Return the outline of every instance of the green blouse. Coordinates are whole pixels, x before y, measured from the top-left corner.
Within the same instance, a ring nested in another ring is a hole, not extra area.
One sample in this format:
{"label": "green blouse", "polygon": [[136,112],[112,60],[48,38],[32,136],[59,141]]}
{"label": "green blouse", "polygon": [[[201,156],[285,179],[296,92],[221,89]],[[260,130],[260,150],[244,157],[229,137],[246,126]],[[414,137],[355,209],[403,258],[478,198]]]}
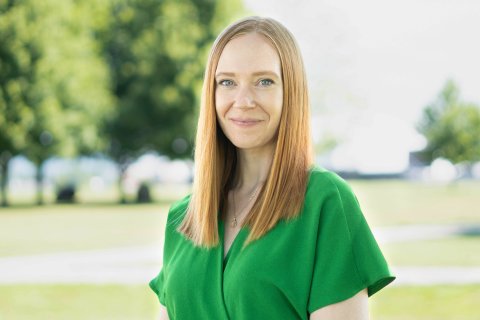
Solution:
{"label": "green blouse", "polygon": [[307,319],[311,313],[320,308],[350,298],[363,289],[368,288],[368,296],[372,295],[387,285],[395,279],[363,215],[356,197],[347,183],[336,174],[316,166],[310,173],[303,210],[297,218],[289,221],[282,220],[264,236],[240,250],[249,233],[248,227],[241,228],[224,260],[224,222],[219,220],[220,244],[210,249],[195,247],[192,242],[176,231],[185,213],[189,197],[183,199],[172,206],[169,212],[165,235],[163,267],[157,277],[150,281],[150,287],[158,296],[160,303],[166,306],[170,319],[180,320],[189,319],[233,319],[237,320],[268,319]]}

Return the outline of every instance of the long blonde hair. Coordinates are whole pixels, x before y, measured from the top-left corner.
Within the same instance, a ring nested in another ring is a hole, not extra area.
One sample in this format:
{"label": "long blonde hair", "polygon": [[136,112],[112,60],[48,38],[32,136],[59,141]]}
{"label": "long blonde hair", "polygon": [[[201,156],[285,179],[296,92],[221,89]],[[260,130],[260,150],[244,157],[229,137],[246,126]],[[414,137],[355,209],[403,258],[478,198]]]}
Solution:
{"label": "long blonde hair", "polygon": [[279,53],[283,82],[283,106],[272,164],[267,179],[250,212],[241,224],[250,228],[250,233],[244,245],[261,237],[274,227],[279,220],[295,218],[301,212],[308,180],[308,170],[312,163],[312,149],[310,135],[310,117],[308,91],[305,71],[300,51],[291,33],[280,23],[270,18],[248,17],[230,25],[220,34],[212,46],[205,71],[200,112],[198,121],[195,150],[195,167],[193,189],[185,217],[178,229],[197,246],[210,247],[218,245],[219,241],[218,227],[219,211],[223,209],[236,171],[236,147],[226,138],[217,122],[215,107],[215,74],[219,59],[226,44],[235,37],[254,32],[263,35]]}

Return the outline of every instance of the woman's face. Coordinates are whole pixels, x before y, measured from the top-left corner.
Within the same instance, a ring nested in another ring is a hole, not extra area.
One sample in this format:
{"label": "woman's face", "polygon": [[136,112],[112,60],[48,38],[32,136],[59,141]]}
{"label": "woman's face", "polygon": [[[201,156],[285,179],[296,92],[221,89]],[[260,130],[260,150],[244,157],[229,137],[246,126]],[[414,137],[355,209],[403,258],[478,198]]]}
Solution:
{"label": "woman's face", "polygon": [[220,57],[215,75],[216,86],[215,95],[216,112],[218,121],[225,135],[237,148],[250,149],[270,147],[274,144],[282,110],[283,102],[283,88],[280,59],[276,50],[262,35],[255,33],[251,33],[235,38],[227,43]]}

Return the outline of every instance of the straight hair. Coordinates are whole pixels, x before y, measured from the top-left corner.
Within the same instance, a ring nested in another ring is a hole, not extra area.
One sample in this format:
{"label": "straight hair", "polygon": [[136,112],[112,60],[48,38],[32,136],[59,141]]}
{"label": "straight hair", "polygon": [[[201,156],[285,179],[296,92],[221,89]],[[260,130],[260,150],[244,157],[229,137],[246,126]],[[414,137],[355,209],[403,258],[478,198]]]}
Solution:
{"label": "straight hair", "polygon": [[242,222],[241,227],[249,226],[250,232],[243,247],[264,235],[282,219],[288,220],[296,217],[301,213],[308,181],[308,173],[313,161],[313,153],[310,135],[310,110],[306,75],[300,50],[292,34],[280,23],[270,18],[249,17],[231,24],[218,36],[211,49],[205,70],[200,110],[197,129],[194,156],[195,163],[193,189],[185,217],[177,230],[188,238],[197,246],[209,248],[219,244],[218,222],[219,212],[226,209],[226,200],[237,169],[237,156],[236,147],[226,138],[217,121],[215,102],[215,93],[216,87],[215,74],[220,57],[227,43],[234,38],[250,33],[259,33],[276,49],[280,58],[283,86],[283,104],[272,163],[266,180],[250,212]]}

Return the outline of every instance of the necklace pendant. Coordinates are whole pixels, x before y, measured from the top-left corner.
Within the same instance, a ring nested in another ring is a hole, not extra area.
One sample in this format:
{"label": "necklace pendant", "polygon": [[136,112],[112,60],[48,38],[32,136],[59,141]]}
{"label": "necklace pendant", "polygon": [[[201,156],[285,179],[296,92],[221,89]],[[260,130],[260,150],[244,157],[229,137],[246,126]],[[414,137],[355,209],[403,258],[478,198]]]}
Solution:
{"label": "necklace pendant", "polygon": [[237,226],[237,220],[235,217],[231,224],[232,229],[233,228]]}

